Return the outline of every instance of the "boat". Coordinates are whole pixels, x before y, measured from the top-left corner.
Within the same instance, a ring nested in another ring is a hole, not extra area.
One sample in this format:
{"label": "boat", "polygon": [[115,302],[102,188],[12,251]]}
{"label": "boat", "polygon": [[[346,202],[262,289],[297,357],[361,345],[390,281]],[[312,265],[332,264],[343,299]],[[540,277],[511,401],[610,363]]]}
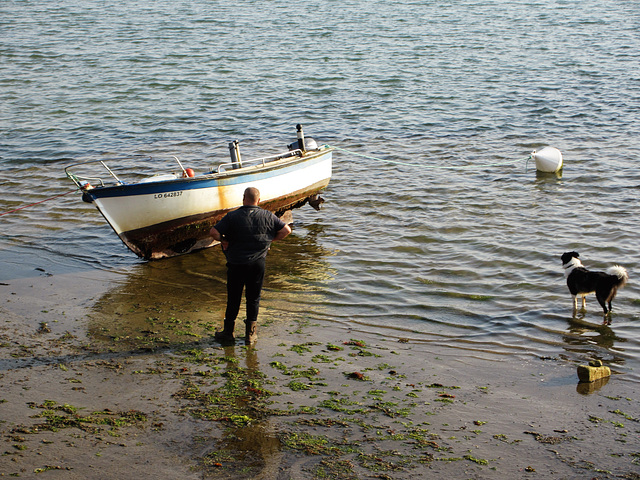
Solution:
{"label": "boat", "polygon": [[83,200],[94,205],[126,246],[142,259],[153,260],[185,254],[211,247],[218,243],[209,234],[211,228],[227,213],[241,206],[244,190],[248,187],[257,187],[261,194],[260,206],[274,213],[287,223],[291,223],[291,211],[308,203],[317,210],[324,200],[318,194],[329,185],[332,169],[332,147],[325,145],[319,146],[313,138],[305,137],[301,126],[297,124],[297,138],[283,153],[245,160],[241,157],[238,140],[229,143],[230,159],[197,175],[193,168],[185,168],[179,158],[175,156],[177,171],[143,177],[133,174],[133,181],[127,179],[137,164],[148,164],[152,157],[145,156],[145,162],[140,162],[140,156],[126,156],[88,160],[65,167],[66,176],[81,190]]}

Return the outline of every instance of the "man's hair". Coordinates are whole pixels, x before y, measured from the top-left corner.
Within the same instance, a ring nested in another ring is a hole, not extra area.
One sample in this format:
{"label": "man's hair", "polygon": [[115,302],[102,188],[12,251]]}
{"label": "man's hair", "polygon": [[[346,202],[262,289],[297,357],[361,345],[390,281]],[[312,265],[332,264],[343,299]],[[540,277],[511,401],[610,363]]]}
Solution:
{"label": "man's hair", "polygon": [[258,202],[260,197],[260,193],[258,189],[254,187],[247,187],[244,192],[244,196],[246,200],[252,203],[256,203]]}

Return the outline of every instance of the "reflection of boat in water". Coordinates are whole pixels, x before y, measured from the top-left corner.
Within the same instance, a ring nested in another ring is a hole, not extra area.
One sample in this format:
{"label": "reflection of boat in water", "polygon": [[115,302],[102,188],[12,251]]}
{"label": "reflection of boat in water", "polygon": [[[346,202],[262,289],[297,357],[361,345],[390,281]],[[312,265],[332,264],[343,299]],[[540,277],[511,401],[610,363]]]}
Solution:
{"label": "reflection of boat in water", "polygon": [[[230,144],[231,161],[217,166],[206,173],[197,175],[189,168],[185,168],[175,156],[181,170],[179,174],[156,175],[139,181],[125,182],[117,171],[116,163],[131,170],[133,158],[102,159],[71,165],[65,168],[67,175],[83,192],[83,200],[94,204],[128,248],[144,259],[155,259],[183,254],[209,247],[216,243],[209,234],[210,228],[226,213],[242,205],[243,190],[250,186],[258,188],[261,193],[260,206],[280,216],[307,203],[318,209],[322,200],[317,195],[329,184],[332,167],[332,148],[327,146],[318,147],[313,139],[304,137],[302,129],[298,124],[298,138],[285,153],[247,160],[241,158],[237,141]],[[96,167],[108,171],[109,184],[91,173]],[[84,169],[82,175],[75,173],[80,167]],[[129,160],[129,165],[122,165],[125,160]]]}
{"label": "reflection of boat in water", "polygon": [[[170,347],[187,344],[208,343],[223,318],[226,305],[226,268],[221,248],[212,248],[190,255],[184,255],[160,262],[145,262],[130,266],[120,279],[110,280],[111,287],[93,304],[87,331],[92,345],[98,349],[107,348],[116,351],[132,351]],[[302,316],[306,319],[314,305],[323,305],[323,300],[318,298],[331,274],[327,258],[333,253],[319,245],[315,222],[311,227],[300,226],[284,241],[275,243],[269,255],[267,271],[261,304],[260,320],[265,321]]]}

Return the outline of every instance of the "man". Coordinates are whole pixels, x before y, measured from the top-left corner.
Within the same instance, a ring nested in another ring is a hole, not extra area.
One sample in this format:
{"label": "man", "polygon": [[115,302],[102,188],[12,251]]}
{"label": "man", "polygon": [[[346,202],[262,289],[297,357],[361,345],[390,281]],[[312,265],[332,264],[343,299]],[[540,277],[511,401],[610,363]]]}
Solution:
{"label": "man", "polygon": [[274,214],[259,207],[260,193],[257,188],[249,187],[244,191],[243,206],[227,214],[209,232],[215,240],[220,241],[227,260],[227,303],[223,330],[215,332],[215,339],[223,343],[235,342],[234,333],[235,321],[239,311],[243,292],[245,288],[246,312],[245,344],[250,345],[257,339],[257,320],[262,287],[265,273],[266,257],[272,241],[280,240],[291,234],[291,228]]}

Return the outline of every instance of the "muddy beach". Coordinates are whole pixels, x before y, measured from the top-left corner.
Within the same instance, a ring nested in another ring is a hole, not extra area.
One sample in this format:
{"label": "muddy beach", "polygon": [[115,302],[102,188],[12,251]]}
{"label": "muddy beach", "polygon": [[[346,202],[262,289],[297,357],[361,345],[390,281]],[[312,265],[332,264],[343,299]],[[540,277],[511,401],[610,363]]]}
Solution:
{"label": "muddy beach", "polygon": [[218,325],[215,301],[195,306],[187,297],[179,306],[158,302],[147,304],[139,297],[107,295],[119,273],[87,272],[80,275],[51,275],[39,270],[33,277],[7,281],[0,286],[0,475],[6,477],[64,479],[173,478],[189,479],[430,478],[534,478],[539,479],[640,478],[640,408],[637,385],[615,373],[603,382],[579,385],[575,365],[560,358],[488,358],[459,353],[443,344],[373,334],[289,315],[278,308],[264,308],[256,348],[246,348],[239,339],[236,345],[223,347],[212,341],[212,333]]}

